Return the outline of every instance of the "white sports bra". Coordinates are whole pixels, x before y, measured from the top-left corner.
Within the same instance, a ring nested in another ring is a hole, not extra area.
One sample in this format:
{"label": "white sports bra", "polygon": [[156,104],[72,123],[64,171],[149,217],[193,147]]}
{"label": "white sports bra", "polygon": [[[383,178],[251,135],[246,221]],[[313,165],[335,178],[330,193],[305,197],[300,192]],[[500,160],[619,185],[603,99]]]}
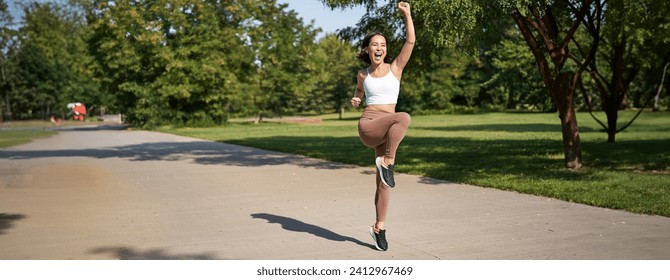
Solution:
{"label": "white sports bra", "polygon": [[369,69],[366,69],[367,75],[363,82],[366,99],[366,104],[369,105],[396,104],[398,98],[400,87],[400,82],[394,75],[389,66],[389,71],[385,76],[377,78],[370,76]]}

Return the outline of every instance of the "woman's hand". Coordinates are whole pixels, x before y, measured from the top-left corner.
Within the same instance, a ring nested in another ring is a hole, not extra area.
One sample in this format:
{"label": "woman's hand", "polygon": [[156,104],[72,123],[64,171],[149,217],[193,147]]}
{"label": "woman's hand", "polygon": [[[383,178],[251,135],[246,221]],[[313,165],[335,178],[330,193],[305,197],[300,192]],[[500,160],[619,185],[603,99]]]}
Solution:
{"label": "woman's hand", "polygon": [[399,2],[398,5],[399,10],[405,15],[410,15],[410,4],[406,2]]}
{"label": "woman's hand", "polygon": [[351,97],[351,105],[356,108],[360,105],[361,101],[361,98],[357,97],[353,97],[352,99]]}

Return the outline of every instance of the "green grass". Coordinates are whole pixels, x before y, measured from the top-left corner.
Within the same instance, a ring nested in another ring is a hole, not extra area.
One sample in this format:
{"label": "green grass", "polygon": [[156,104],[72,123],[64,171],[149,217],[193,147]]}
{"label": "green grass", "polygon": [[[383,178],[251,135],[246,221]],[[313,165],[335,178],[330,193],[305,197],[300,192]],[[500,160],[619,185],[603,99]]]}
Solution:
{"label": "green grass", "polygon": [[[617,135],[617,143],[606,143],[607,136],[588,114],[578,113],[584,167],[578,171],[564,169],[560,123],[556,114],[502,113],[454,115],[413,116],[409,131],[398,152],[396,171],[455,182],[515,191],[597,206],[647,214],[670,216],[670,112],[645,112],[625,131]],[[357,134],[357,113],[347,113],[344,120],[338,120],[336,115],[322,115],[323,123],[317,124],[264,123],[257,124],[241,121],[214,128],[161,128],[164,132],[302,155],[362,166],[373,166],[373,150],[362,145]],[[630,119],[635,112],[621,112],[620,125]],[[604,115],[598,115],[604,121]]]}
{"label": "green grass", "polygon": [[0,148],[3,148],[22,144],[27,143],[37,138],[47,137],[57,133],[53,131],[37,130],[0,130]]}
{"label": "green grass", "polygon": [[[0,123],[0,148],[3,148],[30,142],[35,139],[46,137],[56,134],[57,132],[47,129],[55,127],[55,125],[49,121],[35,120],[31,120],[29,121],[12,121]],[[64,121],[58,126],[65,127],[86,125],[91,123],[88,120],[87,122],[73,121],[69,120],[68,121]]]}

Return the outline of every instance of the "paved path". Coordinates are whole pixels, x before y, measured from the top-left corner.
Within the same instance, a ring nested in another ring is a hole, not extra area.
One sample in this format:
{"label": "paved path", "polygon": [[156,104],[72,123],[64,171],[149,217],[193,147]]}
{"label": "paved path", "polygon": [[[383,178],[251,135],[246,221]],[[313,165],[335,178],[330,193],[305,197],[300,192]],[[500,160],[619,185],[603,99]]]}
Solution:
{"label": "paved path", "polygon": [[62,131],[57,135],[12,148],[0,149],[0,259],[364,259],[415,259],[422,260],[445,259],[670,259],[670,218],[639,215],[515,193],[458,184],[403,174],[397,176],[387,225],[390,248],[387,252],[375,251],[367,231],[374,219],[373,195],[374,170],[268,151],[153,132],[108,129],[78,128]]}

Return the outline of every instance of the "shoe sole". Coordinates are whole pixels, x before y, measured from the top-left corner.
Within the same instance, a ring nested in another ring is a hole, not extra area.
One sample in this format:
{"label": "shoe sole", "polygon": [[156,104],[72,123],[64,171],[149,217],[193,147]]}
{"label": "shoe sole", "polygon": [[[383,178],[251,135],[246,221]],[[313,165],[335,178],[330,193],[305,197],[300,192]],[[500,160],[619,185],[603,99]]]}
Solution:
{"label": "shoe sole", "polygon": [[390,186],[384,179],[381,162],[380,163],[381,157],[377,157],[375,160],[376,165],[379,172],[379,176],[383,184],[390,188],[393,188],[393,186]]}
{"label": "shoe sole", "polygon": [[369,229],[370,234],[374,241],[374,244],[377,250],[381,251],[385,251],[383,249],[379,247],[377,243],[377,239],[375,235],[374,231],[372,227],[370,227],[370,231]]}

